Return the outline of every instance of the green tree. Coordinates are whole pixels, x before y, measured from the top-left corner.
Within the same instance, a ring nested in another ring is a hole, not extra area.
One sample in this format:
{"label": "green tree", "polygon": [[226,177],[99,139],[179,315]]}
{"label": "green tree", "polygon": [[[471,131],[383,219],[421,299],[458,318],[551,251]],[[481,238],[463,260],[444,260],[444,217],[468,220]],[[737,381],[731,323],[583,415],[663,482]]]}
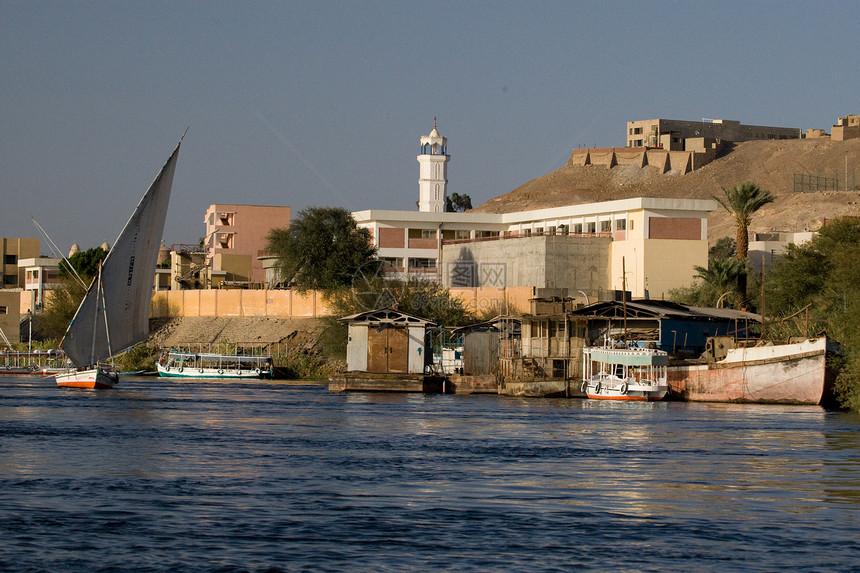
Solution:
{"label": "green tree", "polygon": [[68,264],[65,260],[61,261],[59,266],[60,275],[69,277],[73,276],[68,267],[69,262],[72,267],[86,284],[89,284],[93,278],[97,276],[100,263],[107,256],[107,252],[100,247],[96,247],[84,251],[80,251],[72,255],[68,259]]}
{"label": "green tree", "polygon": [[[723,188],[724,198],[714,196],[715,200],[734,216],[737,228],[736,243],[736,258],[746,263],[749,247],[749,228],[753,215],[765,205],[774,201],[775,197],[768,191],[762,190],[758,185],[751,183],[743,183],[728,189]],[[741,272],[738,276],[737,282],[738,304],[742,310],[746,310],[747,304],[747,272]]]}
{"label": "green tree", "polygon": [[792,336],[814,336],[826,333],[832,339],[840,343],[844,351],[844,365],[837,379],[837,393],[842,405],[860,411],[860,264],[860,223],[846,219],[838,219],[825,227],[808,243],[801,245],[790,245],[785,253],[777,259],[767,274],[764,288],[769,319],[767,327],[769,334],[786,338]]}
{"label": "green tree", "polygon": [[49,291],[43,311],[34,317],[34,338],[41,340],[50,339],[60,339],[65,333],[86,292],[77,279],[67,276],[61,278],[61,283]]}
{"label": "green tree", "polygon": [[713,299],[707,306],[723,307],[726,296],[736,290],[738,275],[744,271],[744,263],[734,258],[716,259],[711,257],[708,268],[694,266],[698,277],[702,282]]}
{"label": "green tree", "polygon": [[339,208],[312,207],[303,210],[287,229],[275,228],[267,235],[268,251],[277,257],[276,268],[281,279],[288,284],[293,284],[300,293],[310,290],[329,290],[351,285],[355,274],[361,269],[370,275],[382,263],[376,259],[376,249],[372,245],[370,233],[367,229],[359,228],[349,211]]}
{"label": "green tree", "polygon": [[452,193],[446,200],[446,211],[451,212],[463,212],[472,208],[471,198],[466,194]]}
{"label": "green tree", "polygon": [[728,300],[736,300],[736,296],[731,298],[730,293],[736,293],[737,276],[744,268],[744,263],[736,259],[733,254],[727,258],[709,258],[709,267],[695,266],[697,280],[690,286],[669,290],[669,299],[679,303],[694,306],[724,307]]}

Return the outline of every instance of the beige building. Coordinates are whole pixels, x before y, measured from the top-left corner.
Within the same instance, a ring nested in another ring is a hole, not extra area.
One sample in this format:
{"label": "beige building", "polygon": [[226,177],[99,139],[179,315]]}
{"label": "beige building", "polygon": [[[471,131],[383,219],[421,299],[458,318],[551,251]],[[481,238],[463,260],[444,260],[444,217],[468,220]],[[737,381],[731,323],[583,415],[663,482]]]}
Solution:
{"label": "beige building", "polygon": [[[661,119],[641,120],[627,122],[626,147],[638,147],[661,148],[674,151],[688,150],[686,140],[693,139],[715,140],[737,142],[753,140],[784,139],[797,139],[801,137],[801,130],[796,128],[744,125],[734,120],[704,119],[696,121]],[[696,147],[701,144],[696,142]]]}
{"label": "beige building", "polygon": [[837,125],[832,126],[831,132],[831,139],[835,141],[842,141],[852,139],[860,138],[860,115],[848,115],[837,120]]}
{"label": "beige building", "polygon": [[[291,213],[291,208],[287,206],[270,206],[227,204],[213,204],[207,209],[205,217],[206,233],[204,240],[205,262],[209,269],[210,277],[210,284],[205,286],[241,286],[262,285],[265,281],[265,272],[259,257],[264,254],[267,243],[266,237],[273,228],[289,228]],[[189,265],[196,265],[196,262],[189,261]]]}
{"label": "beige building", "polygon": [[[0,290],[0,328],[7,339],[13,344],[20,342],[20,310],[21,292],[16,290]],[[5,343],[0,336],[0,349],[5,349]]]}
{"label": "beige building", "polygon": [[38,238],[10,238],[0,237],[0,251],[2,251],[2,265],[0,265],[0,289],[24,288],[25,278],[24,269],[19,267],[19,260],[24,259],[37,258],[40,254],[40,242]]}

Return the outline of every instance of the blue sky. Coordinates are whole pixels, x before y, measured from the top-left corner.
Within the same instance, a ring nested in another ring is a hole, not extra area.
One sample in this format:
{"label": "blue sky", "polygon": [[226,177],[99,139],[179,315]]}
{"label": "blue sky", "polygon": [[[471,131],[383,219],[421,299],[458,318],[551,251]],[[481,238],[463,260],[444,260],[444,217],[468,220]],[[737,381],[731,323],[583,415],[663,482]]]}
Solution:
{"label": "blue sky", "polygon": [[842,115],[860,112],[860,76],[855,69],[860,47],[860,10],[855,2],[554,2],[382,1],[230,2],[208,1],[133,2],[0,0],[0,236],[39,236],[29,217],[34,216],[64,250],[75,240],[83,249],[113,240],[187,126],[191,126],[180,155],[164,239],[166,243],[195,243],[204,233],[203,214],[210,203],[291,205],[295,213],[308,206],[415,209],[418,196],[418,140],[432,129],[434,115],[449,147],[449,192],[468,193],[476,205],[564,165],[573,147],[623,146],[626,120],[728,118],[750,124],[827,129]]}

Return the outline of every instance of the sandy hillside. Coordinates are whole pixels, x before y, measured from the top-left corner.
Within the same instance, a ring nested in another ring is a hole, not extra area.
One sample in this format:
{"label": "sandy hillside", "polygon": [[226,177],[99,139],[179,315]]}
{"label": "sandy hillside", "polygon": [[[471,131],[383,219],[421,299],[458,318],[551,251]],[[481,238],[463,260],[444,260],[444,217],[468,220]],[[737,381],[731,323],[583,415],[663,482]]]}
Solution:
{"label": "sandy hillside", "polygon": [[323,320],[308,318],[302,319],[207,317],[184,317],[167,319],[153,319],[150,324],[151,328],[149,343],[161,347],[168,347],[202,343],[223,342],[253,344],[285,343],[291,351],[313,351],[324,325]]}
{"label": "sandy hillside", "polygon": [[[797,173],[844,178],[846,159],[850,178],[853,169],[860,190],[860,139],[838,142],[822,138],[816,139],[769,141],[755,141],[740,143],[721,157],[699,170],[683,175],[676,173],[659,174],[654,167],[621,166],[610,169],[600,166],[566,166],[524,184],[510,192],[490,200],[475,208],[473,212],[507,212],[643,196],[654,197],[710,198],[722,194],[721,188],[752,181],[777,196],[775,203],[766,206],[754,217],[750,232],[787,231],[802,231],[816,226],[821,219],[847,215],[860,216],[860,191],[800,193],[794,192],[794,177]],[[734,221],[722,207],[709,215],[709,239],[712,243],[721,237],[735,235]]]}

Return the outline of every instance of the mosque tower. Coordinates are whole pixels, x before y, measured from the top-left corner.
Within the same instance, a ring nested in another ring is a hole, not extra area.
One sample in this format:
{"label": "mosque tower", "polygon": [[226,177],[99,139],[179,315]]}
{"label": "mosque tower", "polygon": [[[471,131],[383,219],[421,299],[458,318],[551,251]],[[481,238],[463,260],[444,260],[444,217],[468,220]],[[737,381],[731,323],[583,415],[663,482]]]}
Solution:
{"label": "mosque tower", "polygon": [[444,212],[447,201],[447,164],[451,157],[447,153],[447,138],[440,135],[436,127],[436,121],[434,117],[434,127],[430,134],[420,138],[420,153],[417,157],[419,164],[419,211],[426,212]]}

